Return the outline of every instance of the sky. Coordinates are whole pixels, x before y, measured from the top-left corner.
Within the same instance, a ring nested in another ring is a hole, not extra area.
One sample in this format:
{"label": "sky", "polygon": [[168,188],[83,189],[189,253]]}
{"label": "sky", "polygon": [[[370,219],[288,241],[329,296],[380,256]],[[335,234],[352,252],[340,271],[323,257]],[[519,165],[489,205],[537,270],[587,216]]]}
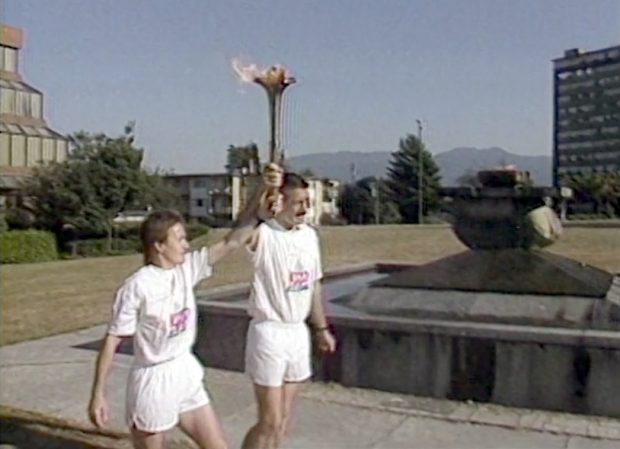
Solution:
{"label": "sky", "polygon": [[288,156],[335,151],[396,151],[400,137],[418,133],[416,120],[421,120],[424,144],[435,154],[457,147],[501,147],[516,154],[551,155],[553,100],[552,60],[562,56],[567,49],[578,48],[589,51],[620,44],[620,0],[168,0],[0,0],[0,21],[25,29],[25,43],[18,65],[25,81],[45,93],[44,113],[49,125],[65,135],[80,130],[118,135],[129,120],[136,120],[136,144],[146,149],[146,165],[180,173],[222,172],[228,146],[256,142],[266,160],[269,137],[266,95],[258,86],[239,83],[230,66],[235,57],[264,66],[284,64],[298,80],[285,94],[283,141]]}

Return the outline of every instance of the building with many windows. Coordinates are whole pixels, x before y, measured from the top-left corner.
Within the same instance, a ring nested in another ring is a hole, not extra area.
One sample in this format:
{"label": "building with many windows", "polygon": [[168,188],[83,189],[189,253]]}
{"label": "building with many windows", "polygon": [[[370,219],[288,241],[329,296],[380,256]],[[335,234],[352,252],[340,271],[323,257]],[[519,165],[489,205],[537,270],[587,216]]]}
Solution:
{"label": "building with many windows", "polygon": [[577,49],[567,50],[564,56],[553,61],[554,83],[553,186],[563,186],[563,178],[572,175],[616,171],[620,171],[620,45],[595,51],[583,52]]}
{"label": "building with many windows", "polygon": [[43,116],[43,94],[22,80],[19,69],[19,52],[23,44],[23,35],[22,30],[10,26],[0,25],[0,208],[17,201],[19,197],[20,181],[31,174],[33,167],[54,161],[60,162],[66,159],[68,150],[68,140],[48,126]]}

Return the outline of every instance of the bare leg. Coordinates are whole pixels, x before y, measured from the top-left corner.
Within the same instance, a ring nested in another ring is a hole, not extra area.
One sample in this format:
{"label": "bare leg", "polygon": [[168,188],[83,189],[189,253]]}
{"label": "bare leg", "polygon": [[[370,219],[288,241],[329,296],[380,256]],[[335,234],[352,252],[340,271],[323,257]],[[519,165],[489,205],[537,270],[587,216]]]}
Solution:
{"label": "bare leg", "polygon": [[206,405],[181,414],[180,417],[180,428],[202,449],[227,449],[228,446],[221,426],[216,414],[211,405]]}
{"label": "bare leg", "polygon": [[285,383],[283,387],[282,408],[282,420],[278,436],[277,446],[280,445],[288,434],[289,424],[293,409],[294,404],[299,392],[303,389],[304,383],[302,382],[296,382],[292,383]]}
{"label": "bare leg", "polygon": [[258,422],[249,430],[244,439],[242,449],[275,449],[277,446],[278,435],[282,424],[283,387],[267,387],[254,384],[254,388],[258,407]]}
{"label": "bare leg", "polygon": [[164,432],[150,433],[152,432],[145,432],[132,427],[131,431],[133,444],[135,449],[164,449],[166,440],[166,433]]}

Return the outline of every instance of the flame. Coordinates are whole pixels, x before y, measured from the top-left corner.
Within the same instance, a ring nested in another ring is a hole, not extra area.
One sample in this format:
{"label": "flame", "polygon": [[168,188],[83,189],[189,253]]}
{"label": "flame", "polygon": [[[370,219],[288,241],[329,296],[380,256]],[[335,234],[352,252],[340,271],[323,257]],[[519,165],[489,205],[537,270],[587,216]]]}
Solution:
{"label": "flame", "polygon": [[232,67],[235,73],[239,78],[242,81],[247,83],[254,82],[264,71],[254,64],[244,65],[239,58],[234,58],[232,61]]}
{"label": "flame", "polygon": [[235,73],[242,82],[248,83],[262,81],[267,84],[290,84],[296,81],[294,79],[290,74],[288,70],[282,65],[275,65],[267,69],[261,68],[255,64],[250,64],[244,65],[239,57],[232,60],[232,67]]}

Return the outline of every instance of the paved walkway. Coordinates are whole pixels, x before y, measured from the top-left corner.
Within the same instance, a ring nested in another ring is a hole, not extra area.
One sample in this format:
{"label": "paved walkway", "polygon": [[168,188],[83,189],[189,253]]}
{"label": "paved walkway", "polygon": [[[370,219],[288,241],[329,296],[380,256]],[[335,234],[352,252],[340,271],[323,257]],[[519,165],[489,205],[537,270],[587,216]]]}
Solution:
{"label": "paved walkway", "polygon": [[[337,385],[314,383],[305,389],[294,416],[291,437],[284,446],[288,448],[592,448],[620,448],[620,420],[511,408],[485,404],[464,403],[358,389],[348,389]],[[96,353],[104,328],[99,327],[0,348],[0,403],[49,414],[69,420],[87,423],[86,410]],[[206,382],[232,448],[239,447],[246,430],[253,424],[255,417],[252,388],[244,374],[220,370],[206,369]],[[125,431],[123,420],[124,384],[131,361],[131,355],[119,354],[108,387],[112,411],[111,428]],[[182,437],[177,431],[173,437]]]}

